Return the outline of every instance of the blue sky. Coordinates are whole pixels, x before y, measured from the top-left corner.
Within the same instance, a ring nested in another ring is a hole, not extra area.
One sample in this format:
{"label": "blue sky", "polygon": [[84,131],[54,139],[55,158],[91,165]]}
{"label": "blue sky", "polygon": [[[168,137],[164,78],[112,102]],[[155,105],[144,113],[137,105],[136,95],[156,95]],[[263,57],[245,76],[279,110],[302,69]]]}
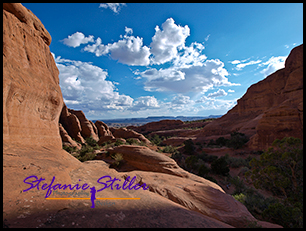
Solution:
{"label": "blue sky", "polygon": [[159,3],[120,3],[114,4],[102,3],[22,3],[41,20],[53,38],[50,47],[60,73],[60,84],[65,102],[68,108],[83,111],[89,119],[107,119],[171,115],[172,116],[203,116],[224,114],[233,107],[251,85],[261,80],[274,71],[284,67],[284,62],[291,49],[303,43],[303,4],[299,3],[268,4],[234,3],[225,4],[199,3],[184,4],[172,3],[167,4]]}

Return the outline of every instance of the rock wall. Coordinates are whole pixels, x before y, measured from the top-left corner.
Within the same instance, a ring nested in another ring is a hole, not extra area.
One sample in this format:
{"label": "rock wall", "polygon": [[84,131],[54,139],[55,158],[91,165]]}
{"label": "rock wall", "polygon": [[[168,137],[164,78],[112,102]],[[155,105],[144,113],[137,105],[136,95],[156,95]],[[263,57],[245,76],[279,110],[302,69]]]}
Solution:
{"label": "rock wall", "polygon": [[303,44],[291,51],[285,63],[285,68],[281,69],[270,75],[263,80],[249,87],[247,91],[243,97],[237,101],[237,105],[233,108],[225,115],[204,127],[198,136],[201,137],[215,135],[223,135],[228,134],[234,131],[238,131],[246,134],[250,139],[248,145],[250,148],[259,150],[266,149],[276,138],[281,139],[286,136],[292,136],[303,139],[303,49]]}
{"label": "rock wall", "polygon": [[61,141],[59,135],[58,124],[58,120],[62,107],[63,100],[61,90],[59,86],[58,70],[49,49],[51,41],[51,37],[37,17],[19,3],[3,3],[3,139],[4,143],[26,146],[48,146],[61,148]]}

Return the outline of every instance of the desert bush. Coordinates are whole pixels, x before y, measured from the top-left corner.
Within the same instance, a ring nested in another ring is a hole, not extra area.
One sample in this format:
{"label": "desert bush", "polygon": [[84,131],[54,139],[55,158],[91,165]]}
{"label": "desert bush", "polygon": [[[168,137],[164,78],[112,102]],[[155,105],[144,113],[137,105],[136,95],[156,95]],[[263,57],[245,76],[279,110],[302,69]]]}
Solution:
{"label": "desert bush", "polygon": [[202,177],[208,176],[206,175],[210,172],[210,168],[208,167],[204,164],[200,165],[198,172],[198,175]]}
{"label": "desert bush", "polygon": [[193,155],[195,152],[195,147],[193,141],[190,139],[186,140],[184,142],[185,147],[184,145],[184,147],[185,153],[189,155]]}
{"label": "desert bush", "polygon": [[77,148],[75,147],[71,147],[64,145],[61,147],[66,151],[71,154],[72,153],[77,151]]}
{"label": "desert bush", "polygon": [[122,140],[118,139],[116,139],[115,143],[114,141],[114,146],[119,146],[124,144],[124,142]]}
{"label": "desert bush", "polygon": [[227,142],[227,146],[231,148],[238,149],[243,147],[249,140],[245,135],[245,134],[237,132],[233,132],[232,134],[231,132],[231,137],[229,141]]}
{"label": "desert bush", "polygon": [[156,134],[155,134],[152,136],[150,135],[146,137],[150,140],[150,142],[158,146],[160,146],[161,143],[164,139],[164,137],[160,137]]}
{"label": "desert bush", "polygon": [[212,172],[216,173],[217,174],[226,176],[228,175],[230,170],[229,167],[229,166],[226,160],[226,157],[223,156],[215,160],[211,163],[211,168]]}
{"label": "desert bush", "polygon": [[244,204],[245,203],[246,195],[245,195],[242,193],[238,194],[232,195],[234,199],[235,199],[240,202]]}
{"label": "desert bush", "polygon": [[187,167],[189,170],[194,169],[194,171],[197,167],[197,163],[199,159],[197,156],[192,155],[192,156],[187,157],[185,161],[186,168]]}
{"label": "desert bush", "polygon": [[165,146],[162,151],[162,152],[167,153],[173,153],[177,152],[176,148],[175,148],[171,145],[167,146]]}
{"label": "desert bush", "polygon": [[301,140],[293,137],[286,137],[281,140],[276,139],[270,148],[260,156],[260,159],[253,158],[251,162],[250,161],[251,170],[244,175],[250,176],[255,187],[268,190],[281,199],[277,202],[269,205],[269,207],[263,212],[263,216],[267,219],[285,227],[303,227],[303,145]]}
{"label": "desert bush", "polygon": [[220,138],[216,139],[215,144],[218,145],[222,146],[226,146],[229,140],[224,138],[225,137],[218,137]]}
{"label": "desert bush", "polygon": [[113,160],[114,158],[115,162],[112,163],[110,167],[118,167],[122,166],[122,165],[124,162],[123,155],[120,153],[115,153],[110,155]]}
{"label": "desert bush", "polygon": [[91,152],[86,152],[86,153],[81,156],[82,155],[77,156],[77,159],[81,161],[82,162],[90,160],[93,160],[95,158],[96,154]]}
{"label": "desert bush", "polygon": [[85,156],[86,153],[92,153],[94,150],[94,148],[90,146],[86,145],[83,145],[80,151],[79,150],[79,154],[81,157]]}
{"label": "desert bush", "polygon": [[204,161],[210,163],[211,163],[217,159],[218,159],[218,156],[213,155],[209,155],[204,152],[200,153],[202,154],[198,154],[198,157]]}
{"label": "desert bush", "polygon": [[126,142],[131,145],[134,144],[139,144],[139,142],[134,138],[128,138],[127,137]]}
{"label": "desert bush", "polygon": [[178,151],[174,152],[176,153],[172,153],[171,158],[178,162],[180,162],[182,159],[182,154]]}
{"label": "desert bush", "polygon": [[97,145],[97,141],[95,140],[91,137],[87,137],[86,139],[85,137],[86,144],[92,147],[95,147]]}
{"label": "desert bush", "polygon": [[229,180],[229,182],[235,186],[235,190],[233,194],[238,194],[242,193],[245,189],[245,185],[243,181],[244,180],[241,180],[239,176],[234,176],[236,177],[231,177]]}

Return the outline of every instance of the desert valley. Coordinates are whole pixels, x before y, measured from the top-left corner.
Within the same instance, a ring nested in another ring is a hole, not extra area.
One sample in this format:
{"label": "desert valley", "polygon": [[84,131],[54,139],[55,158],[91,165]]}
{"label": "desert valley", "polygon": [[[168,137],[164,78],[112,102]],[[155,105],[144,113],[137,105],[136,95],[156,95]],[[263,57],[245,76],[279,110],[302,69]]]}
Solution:
{"label": "desert valley", "polygon": [[[178,118],[142,123],[137,126],[109,126],[103,121],[90,121],[82,111],[70,109],[65,105],[59,83],[59,72],[49,48],[51,36],[37,17],[29,10],[19,3],[3,3],[3,227],[63,228],[72,227],[86,228],[119,227],[195,227],[199,228],[260,227],[270,228],[287,227],[303,227],[302,197],[303,191],[302,175],[303,123],[303,44],[292,49],[285,63],[285,67],[273,73],[261,81],[250,86],[234,107],[224,115],[218,118],[209,118],[191,121],[183,121]],[[87,184],[97,189],[102,188],[99,179],[105,175],[122,182],[134,178],[130,182],[148,189],[144,190],[121,189],[110,187],[96,192],[95,208],[91,208],[90,189],[82,190],[53,189],[53,193],[47,198],[45,189],[50,182],[63,185]],[[74,199],[59,200],[67,191],[77,193],[83,190],[85,194],[76,196],[84,199]],[[32,189],[25,191],[29,186],[24,182],[29,175],[44,179],[40,185],[38,180],[32,184]],[[281,175],[276,168],[282,165],[280,159],[285,163],[283,168],[287,175]],[[259,174],[260,167],[267,167],[266,178]],[[267,162],[272,157],[279,160],[278,166]],[[275,217],[277,212],[284,212],[284,217]],[[278,178],[283,180],[286,184],[276,183]],[[117,198],[117,200],[109,200],[104,198]]]}

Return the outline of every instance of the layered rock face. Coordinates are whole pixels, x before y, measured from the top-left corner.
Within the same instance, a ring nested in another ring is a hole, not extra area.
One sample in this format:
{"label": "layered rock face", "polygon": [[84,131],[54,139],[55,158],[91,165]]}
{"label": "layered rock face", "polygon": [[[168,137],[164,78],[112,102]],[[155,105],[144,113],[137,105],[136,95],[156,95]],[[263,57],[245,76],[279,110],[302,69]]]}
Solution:
{"label": "layered rock face", "polygon": [[[241,203],[235,200],[214,183],[185,171],[177,166],[173,159],[143,147],[131,146],[116,147],[113,151],[123,155],[134,170],[126,172],[121,172],[111,168],[106,162],[100,160],[80,162],[71,155],[60,148],[62,144],[58,128],[69,143],[72,134],[80,139],[95,134],[99,137],[112,135],[102,123],[95,124],[88,122],[81,112],[75,112],[64,107],[58,82],[58,72],[48,46],[52,40],[37,18],[20,4],[5,4],[3,8],[3,45],[4,73],[3,77],[4,101],[3,107],[4,125],[3,168],[3,217],[4,227],[104,227],[233,227],[245,227],[248,223],[256,220]],[[107,182],[103,184],[97,180],[104,176],[109,176],[122,182],[130,177],[136,176],[136,183],[149,185],[149,190],[118,189],[109,187],[96,193],[96,207],[91,209],[90,194],[90,190],[65,189],[53,189],[49,198],[71,198],[66,200],[46,200],[47,189],[57,184],[74,186],[86,184],[101,189]],[[104,201],[97,198],[132,198],[132,200],[124,200]],[[277,227],[279,226],[263,222],[258,223],[264,227]],[[29,180],[25,179],[31,176],[37,176],[37,181]],[[58,125],[60,114],[62,124]],[[33,188],[27,191],[30,186],[33,182]],[[31,67],[31,62],[38,64]],[[32,46],[33,50],[26,50]]]}
{"label": "layered rock face", "polygon": [[122,128],[109,128],[106,124],[101,121],[97,121],[94,123],[86,118],[85,114],[81,111],[68,109],[64,103],[60,117],[59,124],[60,134],[62,139],[63,145],[80,148],[82,146],[73,140],[74,139],[80,143],[85,144],[85,139],[90,137],[96,141],[101,145],[105,142],[109,141],[113,142],[121,138],[126,139],[133,138],[148,145],[152,143],[142,135],[130,129]]}
{"label": "layered rock face", "polygon": [[285,63],[285,68],[281,69],[270,75],[263,80],[251,86],[242,98],[237,101],[237,105],[225,115],[204,127],[198,137],[217,135],[223,135],[228,134],[234,131],[238,131],[246,134],[250,139],[248,145],[250,148],[259,150],[266,149],[276,138],[281,139],[287,136],[291,136],[303,139],[303,50],[303,44],[291,51]]}
{"label": "layered rock face", "polygon": [[51,42],[51,37],[37,17],[20,4],[14,3],[13,4],[3,3],[3,107],[3,142],[7,143],[25,146],[30,145],[48,146],[61,148],[61,141],[58,135],[58,120],[62,107],[63,100],[61,90],[59,86],[58,70],[49,49],[49,45]]}

